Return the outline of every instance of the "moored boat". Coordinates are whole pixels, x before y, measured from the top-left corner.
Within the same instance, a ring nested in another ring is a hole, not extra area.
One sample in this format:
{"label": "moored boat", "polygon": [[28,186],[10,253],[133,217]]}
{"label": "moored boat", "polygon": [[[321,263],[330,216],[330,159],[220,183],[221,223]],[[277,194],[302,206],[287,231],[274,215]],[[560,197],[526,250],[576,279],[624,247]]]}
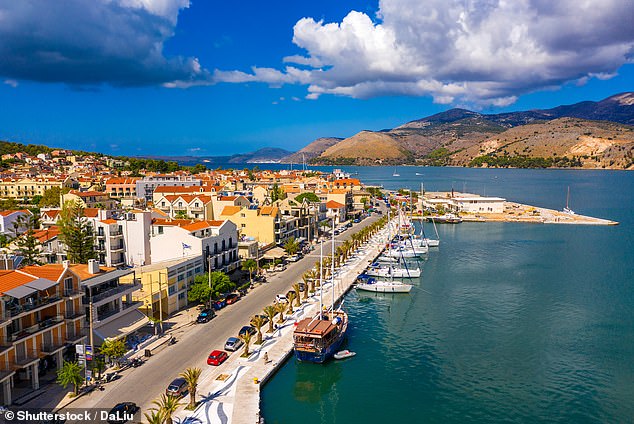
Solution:
{"label": "moored boat", "polygon": [[341,310],[337,310],[319,314],[312,318],[306,318],[298,322],[293,335],[294,350],[296,358],[300,361],[318,363],[323,363],[337,352],[343,341],[347,330],[348,322],[347,314]]}
{"label": "moored boat", "polygon": [[412,290],[412,285],[394,281],[376,280],[371,278],[363,282],[357,283],[356,288],[359,290],[375,292],[382,293],[408,293]]}
{"label": "moored boat", "polygon": [[340,359],[344,359],[352,357],[356,355],[356,352],[354,352],[347,350],[343,350],[338,352],[333,355],[334,358],[339,360]]}

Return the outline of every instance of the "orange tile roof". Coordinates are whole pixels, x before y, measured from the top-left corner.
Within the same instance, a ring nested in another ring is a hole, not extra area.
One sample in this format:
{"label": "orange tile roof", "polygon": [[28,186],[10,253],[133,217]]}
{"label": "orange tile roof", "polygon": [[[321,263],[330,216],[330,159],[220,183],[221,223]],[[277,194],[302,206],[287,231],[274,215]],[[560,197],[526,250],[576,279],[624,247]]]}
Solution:
{"label": "orange tile roof", "polygon": [[344,194],[349,192],[349,190],[345,189],[333,189],[329,191],[329,193],[336,194]]}
{"label": "orange tile roof", "polygon": [[269,206],[265,206],[260,209],[261,213],[261,215],[277,215],[278,211],[278,208],[276,207]]}
{"label": "orange tile roof", "polygon": [[101,196],[107,196],[107,193],[103,192],[91,191],[81,192],[74,190],[73,190],[68,193],[75,195],[79,197]]}
{"label": "orange tile roof", "polygon": [[330,209],[339,209],[344,207],[346,206],[338,202],[331,200],[326,203],[326,207]]}
{"label": "orange tile roof", "polygon": [[98,213],[99,209],[97,208],[85,208],[84,211],[84,217],[94,218],[98,216]]}
{"label": "orange tile roof", "polygon": [[223,201],[235,201],[237,198],[237,196],[220,196],[218,199],[218,200]]}
{"label": "orange tile roof", "polygon": [[40,266],[26,266],[18,270],[24,273],[37,278],[44,278],[53,281],[58,281],[61,276],[65,270],[63,264],[47,264]]}
{"label": "orange tile roof", "polygon": [[225,206],[222,211],[220,215],[224,215],[228,216],[233,215],[237,213],[241,210],[241,207],[239,206]]}
{"label": "orange tile roof", "polygon": [[5,217],[18,212],[29,214],[29,215],[33,215],[32,212],[22,209],[24,210],[8,210],[0,211],[0,215]]}
{"label": "orange tile roof", "polygon": [[52,226],[47,229],[38,231],[37,231],[33,234],[35,238],[39,239],[40,244],[50,240],[59,235],[60,231],[59,232],[59,227],[55,226]]}
{"label": "orange tile roof", "polygon": [[107,219],[99,221],[105,224],[116,224],[117,222],[116,220],[112,219]]}
{"label": "orange tile roof", "polygon": [[202,186],[184,186],[186,187],[178,186],[160,186],[155,188],[154,193],[193,193],[202,192]]}
{"label": "orange tile roof", "polygon": [[81,279],[79,280],[84,280],[89,279],[107,272],[114,271],[116,268],[100,266],[100,270],[99,274],[92,274],[88,272],[88,266],[85,264],[79,264],[77,265],[71,265],[70,267],[71,271],[77,275]]}
{"label": "orange tile roof", "polygon": [[0,293],[4,294],[8,291],[12,289],[20,286],[32,281],[37,278],[12,270],[7,271],[0,271]]}

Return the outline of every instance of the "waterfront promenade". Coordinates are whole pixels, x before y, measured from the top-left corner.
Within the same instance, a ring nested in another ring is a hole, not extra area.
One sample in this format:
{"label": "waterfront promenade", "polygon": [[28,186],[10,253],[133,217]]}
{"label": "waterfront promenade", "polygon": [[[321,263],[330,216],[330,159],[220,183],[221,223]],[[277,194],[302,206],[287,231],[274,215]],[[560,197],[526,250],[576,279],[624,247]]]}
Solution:
{"label": "waterfront promenade", "polygon": [[[222,372],[205,373],[199,385],[199,392],[203,400],[195,411],[187,411],[182,409],[176,413],[174,422],[193,422],[252,424],[259,422],[260,414],[260,388],[276,371],[292,353],[292,340],[295,322],[306,317],[316,314],[319,310],[319,291],[316,291],[309,299],[305,301],[271,334],[266,334],[262,346],[254,346],[251,355],[246,359],[237,354],[232,354]],[[323,305],[329,306],[332,302],[333,291],[336,303],[350,289],[356,278],[379,254],[387,233],[387,227],[380,231],[366,243],[360,247],[336,273],[333,287],[332,283],[326,283],[322,288]],[[266,352],[268,361],[263,357]],[[324,252],[325,256],[331,252]]]}

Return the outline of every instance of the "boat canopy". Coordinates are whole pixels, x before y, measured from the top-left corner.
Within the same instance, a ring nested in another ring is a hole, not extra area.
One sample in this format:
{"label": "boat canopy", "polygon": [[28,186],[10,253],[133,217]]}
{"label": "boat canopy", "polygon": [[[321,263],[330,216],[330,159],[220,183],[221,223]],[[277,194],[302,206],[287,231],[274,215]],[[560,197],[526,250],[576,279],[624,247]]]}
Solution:
{"label": "boat canopy", "polygon": [[336,328],[330,321],[306,318],[298,322],[297,326],[294,332],[296,336],[301,334],[301,335],[312,336],[316,336],[320,337],[328,333]]}

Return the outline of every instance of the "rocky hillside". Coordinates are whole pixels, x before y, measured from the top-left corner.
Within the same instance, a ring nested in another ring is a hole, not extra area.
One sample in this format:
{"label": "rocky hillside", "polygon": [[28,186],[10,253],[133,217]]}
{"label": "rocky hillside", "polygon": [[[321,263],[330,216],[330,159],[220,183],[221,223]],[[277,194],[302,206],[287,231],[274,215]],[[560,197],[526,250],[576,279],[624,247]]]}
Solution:
{"label": "rocky hillside", "polygon": [[[320,164],[413,164],[479,166],[563,166],[628,169],[634,166],[632,158],[632,133],[634,122],[634,93],[622,93],[598,102],[585,102],[548,109],[496,114],[483,114],[463,109],[454,109],[401,125],[391,130],[378,132],[363,131],[330,147],[311,161]],[[517,157],[513,160],[503,159],[506,157]]]}
{"label": "rocky hillside", "polygon": [[330,147],[344,139],[341,138],[327,137],[323,137],[315,140],[300,150],[281,159],[281,163],[301,163],[305,160],[307,162],[320,155]]}

